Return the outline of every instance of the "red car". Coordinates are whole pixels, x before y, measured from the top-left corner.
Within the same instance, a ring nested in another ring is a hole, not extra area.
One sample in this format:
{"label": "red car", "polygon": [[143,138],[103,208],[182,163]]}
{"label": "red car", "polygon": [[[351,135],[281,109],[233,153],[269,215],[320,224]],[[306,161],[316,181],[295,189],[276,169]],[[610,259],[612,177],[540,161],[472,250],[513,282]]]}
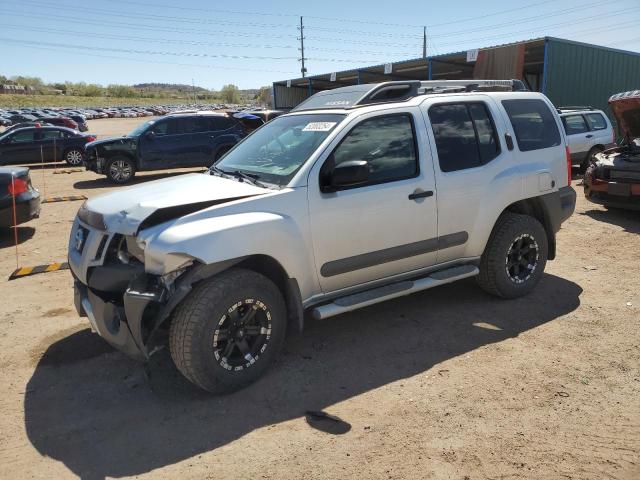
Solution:
{"label": "red car", "polygon": [[45,117],[38,120],[48,123],[52,125],[65,127],[70,128],[74,130],[78,130],[78,125],[75,121],[70,118],[66,117]]}
{"label": "red car", "polygon": [[617,122],[619,131],[623,138],[622,142],[617,146],[596,155],[595,160],[588,168],[585,174],[584,185],[584,192],[587,200],[607,207],[640,210],[640,90],[614,94],[609,100],[609,104]]}

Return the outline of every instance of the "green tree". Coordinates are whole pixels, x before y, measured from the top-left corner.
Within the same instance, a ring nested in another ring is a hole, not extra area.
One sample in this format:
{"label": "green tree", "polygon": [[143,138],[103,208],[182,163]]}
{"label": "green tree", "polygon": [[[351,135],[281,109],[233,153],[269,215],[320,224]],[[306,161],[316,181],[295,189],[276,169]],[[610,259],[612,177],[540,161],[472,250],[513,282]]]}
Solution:
{"label": "green tree", "polygon": [[258,94],[256,96],[256,101],[260,104],[265,106],[273,104],[272,103],[272,97],[271,88],[269,87],[261,87],[259,90]]}
{"label": "green tree", "polygon": [[240,96],[238,87],[232,84],[227,84],[222,87],[221,92],[220,91],[222,100],[226,103],[234,104],[240,102]]}
{"label": "green tree", "polygon": [[136,92],[131,86],[112,84],[107,87],[106,91],[108,96],[113,97],[127,98],[131,98],[136,96]]}

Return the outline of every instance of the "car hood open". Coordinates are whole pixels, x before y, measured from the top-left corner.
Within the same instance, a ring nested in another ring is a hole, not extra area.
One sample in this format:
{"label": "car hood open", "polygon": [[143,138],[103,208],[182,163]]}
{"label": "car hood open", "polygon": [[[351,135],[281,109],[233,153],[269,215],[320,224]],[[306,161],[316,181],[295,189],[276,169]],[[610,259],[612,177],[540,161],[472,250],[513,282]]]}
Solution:
{"label": "car hood open", "polygon": [[108,231],[128,235],[132,235],[141,229],[220,204],[258,195],[263,195],[271,192],[270,189],[258,187],[248,183],[205,174],[186,174],[177,177],[148,182],[142,185],[129,187],[88,200],[82,208],[99,215]]}
{"label": "car hood open", "polygon": [[621,133],[624,137],[628,135],[631,139],[636,138],[640,138],[640,89],[634,91],[624,92],[612,96],[609,100],[610,107],[615,117]]}

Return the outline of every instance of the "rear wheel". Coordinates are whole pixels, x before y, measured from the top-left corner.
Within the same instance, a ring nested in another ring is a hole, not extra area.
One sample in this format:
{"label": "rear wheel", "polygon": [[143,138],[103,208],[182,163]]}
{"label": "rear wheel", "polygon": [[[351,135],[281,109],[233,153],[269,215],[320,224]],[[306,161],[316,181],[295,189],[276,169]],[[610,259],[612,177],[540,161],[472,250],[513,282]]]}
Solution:
{"label": "rear wheel", "polygon": [[64,155],[64,158],[67,164],[71,166],[77,166],[83,164],[83,152],[79,149],[74,148],[66,151]]}
{"label": "rear wheel", "polygon": [[124,157],[115,157],[107,162],[105,172],[108,178],[113,182],[119,184],[123,184],[128,182],[135,176],[135,164],[130,158]]}
{"label": "rear wheel", "polygon": [[287,320],[285,303],[279,290],[274,283],[262,275],[252,271],[241,269],[232,269],[208,280],[197,286],[176,309],[170,328],[170,351],[175,364],[185,377],[201,388],[213,393],[227,393],[246,386],[260,377],[275,358],[284,343]]}
{"label": "rear wheel", "polygon": [[506,212],[499,218],[481,258],[480,273],[477,277],[477,281],[482,288],[489,293],[504,298],[517,298],[530,292],[538,282],[543,274],[547,259],[548,251],[548,244],[546,232],[538,220],[530,216]]}

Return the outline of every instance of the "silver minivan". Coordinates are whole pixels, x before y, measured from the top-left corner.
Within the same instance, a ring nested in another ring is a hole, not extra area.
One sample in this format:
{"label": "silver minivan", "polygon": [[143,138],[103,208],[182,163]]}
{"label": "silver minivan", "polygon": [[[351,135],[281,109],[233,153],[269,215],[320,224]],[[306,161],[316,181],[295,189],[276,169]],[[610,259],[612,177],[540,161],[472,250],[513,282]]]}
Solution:
{"label": "silver minivan", "polygon": [[582,173],[594,159],[595,154],[614,146],[616,138],[610,121],[602,111],[588,107],[561,107],[557,109],[562,121],[567,137],[571,155],[572,164],[580,166]]}

